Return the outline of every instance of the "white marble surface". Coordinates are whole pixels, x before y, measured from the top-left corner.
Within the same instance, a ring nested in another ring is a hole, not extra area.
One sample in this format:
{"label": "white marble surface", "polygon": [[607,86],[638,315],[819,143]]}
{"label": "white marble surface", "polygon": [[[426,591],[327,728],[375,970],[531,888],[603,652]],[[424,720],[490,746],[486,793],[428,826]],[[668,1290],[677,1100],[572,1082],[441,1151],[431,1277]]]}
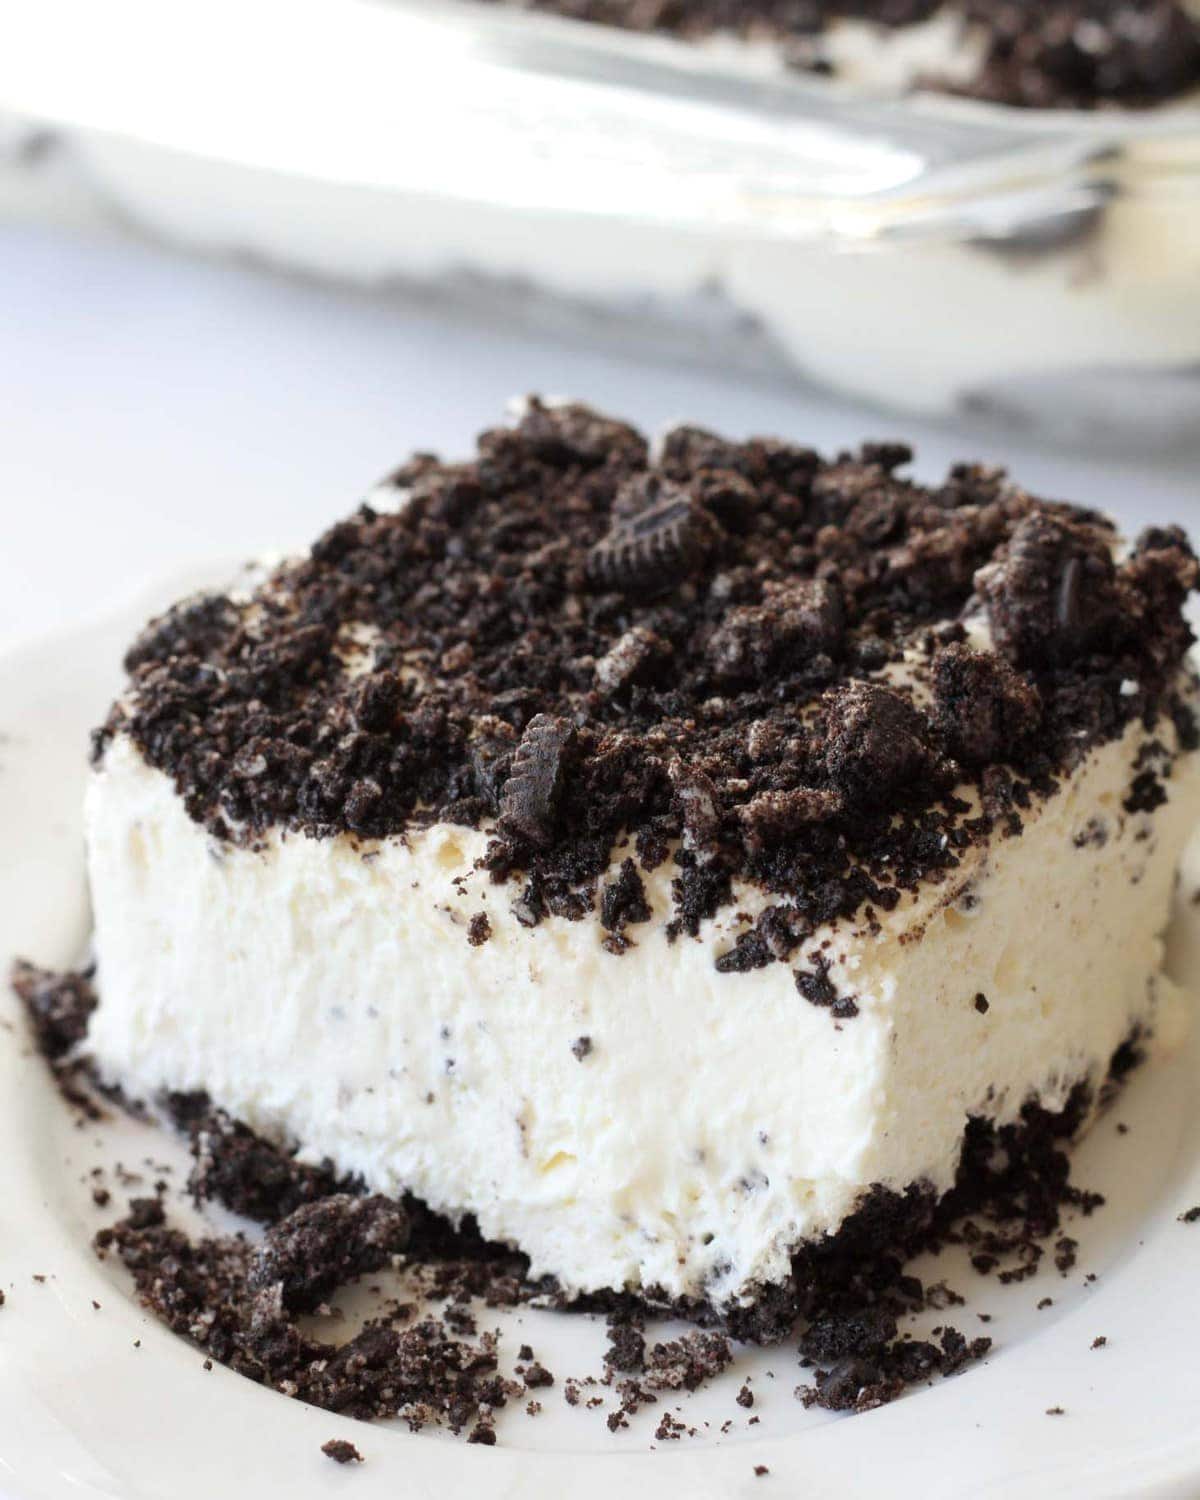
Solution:
{"label": "white marble surface", "polygon": [[461,455],[478,429],[497,419],[509,394],[530,390],[583,397],[652,427],[683,418],[734,433],[770,432],[828,448],[901,431],[919,443],[919,473],[932,478],[954,457],[977,456],[1008,464],[1030,488],[1111,508],[1129,527],[1174,517],[1200,530],[1200,486],[1194,454],[1158,464],[1028,448],[1017,436],[928,429],[798,391],[697,369],[656,367],[404,304],[387,304],[229,266],[191,262],[149,245],[0,220],[0,645],[67,625],[118,604],[153,576],[197,561],[305,542],[415,445]]}

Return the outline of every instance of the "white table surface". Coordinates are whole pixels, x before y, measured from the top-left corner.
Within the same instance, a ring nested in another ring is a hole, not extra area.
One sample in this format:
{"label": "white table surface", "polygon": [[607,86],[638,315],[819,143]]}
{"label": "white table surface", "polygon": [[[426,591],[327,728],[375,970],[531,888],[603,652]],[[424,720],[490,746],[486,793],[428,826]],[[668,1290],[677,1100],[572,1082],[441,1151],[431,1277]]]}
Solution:
{"label": "white table surface", "polygon": [[416,445],[461,456],[479,429],[497,420],[509,395],[531,390],[582,397],[654,429],[671,420],[688,419],[736,435],[767,431],[830,449],[872,436],[905,435],[919,444],[919,474],[936,477],[954,457],[980,457],[1006,464],[1032,490],[1112,508],[1131,530],[1149,520],[1179,519],[1200,530],[1200,486],[1195,455],[1156,464],[1029,448],[1013,437],[929,428],[798,391],[706,370],[649,366],[493,326],[281,279],[238,267],[190,261],[150,245],[0,219],[0,645],[48,631],[113,607],[157,575],[199,561],[306,542]]}

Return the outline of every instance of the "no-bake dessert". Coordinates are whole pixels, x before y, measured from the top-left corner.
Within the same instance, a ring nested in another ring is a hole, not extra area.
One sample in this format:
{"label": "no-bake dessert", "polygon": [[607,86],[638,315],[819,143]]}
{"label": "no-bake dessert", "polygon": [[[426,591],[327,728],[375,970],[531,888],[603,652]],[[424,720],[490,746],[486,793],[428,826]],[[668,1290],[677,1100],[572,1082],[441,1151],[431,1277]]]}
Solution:
{"label": "no-bake dessert", "polygon": [[875,89],[926,88],[1022,107],[1090,109],[1105,106],[1147,106],[1179,98],[1200,89],[1200,11],[1192,0],[537,0],[535,0],[517,0],[534,8],[626,29],[661,32],[696,40],[725,36],[776,46],[787,63]]}
{"label": "no-bake dessert", "polygon": [[302,556],[180,605],[149,625],[127,654],[128,686],[97,735],[86,816],[99,990],[87,1044],[103,1077],[136,1098],[190,1095],[357,1189],[422,1206],[527,1256],[528,1274],[568,1300],[624,1295],[766,1337],[790,1325],[822,1260],[912,1244],[997,1131],[1019,1165],[1023,1141],[1085,1128],[1111,1071],[1179,1036],[1183,1001],[1162,971],[1162,941],[1177,860],[1200,806],[1191,634],[1182,613],[1198,564],[1180,530],[1152,528],[1126,546],[1099,513],[1031,496],[1000,470],[962,463],[932,487],[905,478],[909,449],[882,442],[827,459],[802,446],[674,428],[652,450],[635,428],[577,405],[530,401],[460,464],[418,454]]}

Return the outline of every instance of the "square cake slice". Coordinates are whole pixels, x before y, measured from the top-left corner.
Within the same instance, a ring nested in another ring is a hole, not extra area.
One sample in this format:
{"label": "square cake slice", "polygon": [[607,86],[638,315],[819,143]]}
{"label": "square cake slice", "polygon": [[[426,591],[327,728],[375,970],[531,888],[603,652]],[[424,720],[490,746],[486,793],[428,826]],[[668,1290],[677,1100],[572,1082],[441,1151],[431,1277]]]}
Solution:
{"label": "square cake slice", "polygon": [[936,488],[905,479],[906,447],[876,443],[828,462],[807,448],[676,428],[652,454],[636,430],[579,406],[530,402],[460,465],[416,457],[311,548],[242,589],[187,600],[150,625],[128,653],[129,686],[97,737],[86,816],[101,997],[89,1038],[101,1071],[141,1097],[199,1089],[240,1121],[389,1195],[406,1193],[519,1249],[568,1296],[621,1289],[752,1328],[755,1307],[787,1305],[804,1252],[867,1220],[886,1235],[889,1205],[931,1205],[953,1185],[971,1120],[1012,1126],[1032,1104],[1083,1121],[1117,1053],[1158,1048],[1180,1033],[1182,1002],[1160,968],[1176,863],[1200,807],[1195,702],[1183,606],[1198,564],[1178,529],[1150,530],[1126,548],[1099,514],[1031,497],[997,470],[961,464]]}

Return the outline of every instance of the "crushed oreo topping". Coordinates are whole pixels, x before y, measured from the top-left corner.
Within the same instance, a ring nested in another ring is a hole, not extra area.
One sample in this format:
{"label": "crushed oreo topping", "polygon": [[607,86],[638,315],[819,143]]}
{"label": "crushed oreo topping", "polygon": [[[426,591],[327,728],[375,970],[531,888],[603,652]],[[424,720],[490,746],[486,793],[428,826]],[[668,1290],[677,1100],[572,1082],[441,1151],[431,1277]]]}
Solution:
{"label": "crushed oreo topping", "polygon": [[587,552],[587,575],[597,588],[641,595],[663,593],[681,583],[698,570],[714,547],[719,528],[712,517],[684,488],[649,471],[627,479],[613,498],[611,529]]}
{"label": "crushed oreo topping", "polygon": [[1040,697],[1031,682],[999,655],[974,651],[954,642],[936,653],[933,664],[934,723],[948,752],[963,764],[978,765],[1019,757],[1021,748],[1038,727],[1041,713]]}
{"label": "crushed oreo topping", "polygon": [[363,1463],[363,1456],[353,1443],[343,1439],[331,1439],[322,1444],[321,1452],[341,1465],[345,1465],[352,1462]]}
{"label": "crushed oreo topping", "polygon": [[765,585],[762,603],[736,606],[728,611],[706,643],[706,658],[714,680],[724,686],[754,684],[773,674],[815,667],[819,675],[831,658],[841,652],[844,622],[841,594],[836,584],[826,579],[800,579],[790,583]]}
{"label": "crushed oreo topping", "polygon": [[820,953],[815,956],[812,969],[795,971],[796,986],[801,995],[813,1005],[829,1009],[836,1019],[849,1019],[858,1014],[858,1006],[854,997],[840,995],[829,976],[831,966],[825,955]]}
{"label": "crushed oreo topping", "polygon": [[978,582],[997,647],[1017,666],[1028,667],[1065,665],[1091,649],[1110,649],[1123,622],[1108,525],[1083,514],[1077,518],[1036,511],[1022,518],[999,551],[996,562],[982,571]]}
{"label": "crushed oreo topping", "polygon": [[645,1367],[646,1355],[646,1341],[644,1335],[644,1320],[637,1316],[623,1316],[615,1315],[609,1320],[608,1333],[609,1346],[604,1356],[605,1364],[615,1371],[638,1374]]}
{"label": "crushed oreo topping", "polygon": [[885,28],[903,28],[923,22],[940,13],[953,17],[978,40],[983,54],[978,68],[966,80],[927,73],[919,85],[1013,106],[1049,109],[1094,108],[1108,105],[1147,106],[1200,87],[1200,21],[1184,0],[787,0],[691,0],[686,6],[658,0],[533,0],[534,6],[578,19],[635,30],[664,32],[693,40],[728,31],[750,40],[772,39],[779,45],[785,60],[798,68],[825,73],[833,67],[822,33],[843,21],[868,21]]}
{"label": "crushed oreo topping", "polygon": [[108,1099],[134,1114],[140,1108],[113,1087],[104,1085],[97,1078],[89,1058],[81,1050],[97,1000],[91,972],[54,972],[43,970],[23,960],[15,960],[9,973],[10,983],[24,1011],[35,1048],[42,1057],[62,1099],[78,1113],[78,1119],[98,1122],[106,1116],[99,1099]]}
{"label": "crushed oreo topping", "polygon": [[165,1101],[168,1113],[176,1125],[190,1136],[194,1164],[187,1184],[197,1206],[214,1199],[235,1213],[270,1225],[295,1213],[300,1208],[348,1188],[329,1166],[317,1167],[298,1161],[295,1156],[269,1143],[224,1112],[213,1108],[205,1093],[173,1094]]}
{"label": "crushed oreo topping", "polygon": [[[445,821],[488,831],[483,864],[495,883],[513,883],[512,909],[523,924],[599,915],[611,953],[627,948],[641,912],[640,873],[670,863],[673,933],[694,934],[748,883],[773,899],[721,967],[737,969],[785,959],[821,925],[869,906],[886,912],[928,877],[941,878],[970,843],[1020,830],[1021,812],[1085,751],[1140,719],[1181,748],[1197,742],[1195,719],[1177,688],[1190,633],[1181,611],[1198,566],[1182,532],[1155,527],[1117,564],[1108,524],[1091,512],[1033,498],[995,469],[958,464],[940,486],[918,486],[901,473],[912,454],[901,444],[874,444],[831,458],[768,438],[733,443],[693,427],[669,432],[655,461],[632,428],[579,407],[530,402],[516,425],[483,433],[474,460],[452,465],[422,454],[395,473],[396,509],[361,508],[246,598],[185,601],[147,629],[129,654],[130,688],[96,738],[97,756],[121,733],[173,780],[189,814],[220,841],[252,844],[274,828],[374,841]],[[998,652],[968,651],[960,621],[986,617]],[[471,943],[487,937],[480,913],[466,928]],[[984,813],[955,791],[975,784]]]}
{"label": "crushed oreo topping", "polygon": [[627,925],[648,922],[652,915],[641,877],[633,860],[628,858],[622,862],[617,875],[602,890],[600,905],[600,922],[610,932],[621,933]]}
{"label": "crushed oreo topping", "polygon": [[40,969],[25,961],[17,961],[12,968],[11,983],[26,1012],[39,1051],[51,1066],[61,1062],[85,1039],[91,1015],[98,1003],[90,974],[72,972],[58,973]]}
{"label": "crushed oreo topping", "polygon": [[638,685],[649,685],[669,663],[673,653],[671,645],[652,630],[642,626],[634,626],[624,633],[612,647],[594,664],[594,684],[598,692],[607,697],[613,697]]}
{"label": "crushed oreo topping", "polygon": [[828,705],[826,724],[826,763],[830,778],[845,796],[867,807],[878,805],[931,768],[934,762],[928,725],[923,714],[898,693],[884,686],[855,681],[838,690]]}
{"label": "crushed oreo topping", "polygon": [[143,1305],[174,1331],[190,1339],[215,1360],[259,1383],[333,1412],[366,1420],[403,1415],[413,1427],[442,1421],[457,1433],[480,1421],[481,1409],[503,1405],[507,1395],[498,1377],[494,1336],[484,1334],[475,1342],[455,1336],[442,1320],[431,1317],[401,1328],[387,1317],[371,1320],[347,1342],[335,1345],[309,1336],[284,1305],[278,1285],[259,1289],[254,1274],[256,1255],[241,1237],[191,1239],[165,1222],[145,1226],[129,1218],[99,1232],[94,1241],[100,1254],[115,1252],[132,1275]]}
{"label": "crushed oreo topping", "polygon": [[247,1284],[254,1291],[276,1288],[283,1306],[292,1311],[313,1311],[334,1288],[358,1276],[381,1269],[408,1246],[409,1220],[400,1205],[385,1197],[334,1194],[302,1206],[269,1228],[250,1265]]}
{"label": "crushed oreo topping", "polygon": [[537,846],[544,846],[551,841],[554,829],[554,817],[562,790],[569,757],[575,743],[575,729],[567,719],[540,713],[530,721],[514,753],[511,771],[501,791],[498,827],[507,835]]}

